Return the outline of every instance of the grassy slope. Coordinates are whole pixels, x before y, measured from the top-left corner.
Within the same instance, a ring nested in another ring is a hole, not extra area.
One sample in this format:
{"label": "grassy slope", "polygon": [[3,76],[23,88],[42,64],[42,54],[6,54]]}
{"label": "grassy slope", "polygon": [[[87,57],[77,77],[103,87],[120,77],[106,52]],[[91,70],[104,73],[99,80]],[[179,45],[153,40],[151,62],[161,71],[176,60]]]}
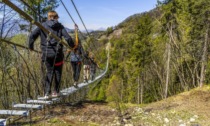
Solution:
{"label": "grassy slope", "polygon": [[[124,113],[126,113],[123,119],[125,124],[131,124],[137,126],[210,126],[210,86],[205,86],[202,88],[196,88],[190,91],[185,92],[175,96],[170,97],[164,100],[145,105],[134,105],[129,104],[125,105],[127,109]],[[48,126],[88,126],[115,125],[119,125],[120,119],[118,116],[118,112],[111,107],[110,108],[110,104],[102,103],[84,103],[78,106],[73,106],[66,104],[61,104],[52,106],[45,111],[45,117],[44,116],[44,111],[39,111],[34,114],[32,119],[35,123],[34,126],[39,126],[43,125]],[[25,124],[29,125],[26,120],[22,120]]]}
{"label": "grassy slope", "polygon": [[210,86],[206,86],[202,88],[196,88],[190,91],[182,93],[178,95],[171,97],[168,98],[164,100],[150,104],[145,107],[144,106],[144,111],[149,112],[147,113],[148,115],[147,117],[148,123],[145,124],[158,125],[164,125],[162,124],[171,125],[179,125],[183,124],[187,125],[198,124],[204,126],[209,126],[210,124],[210,118],[209,120],[210,114]]}

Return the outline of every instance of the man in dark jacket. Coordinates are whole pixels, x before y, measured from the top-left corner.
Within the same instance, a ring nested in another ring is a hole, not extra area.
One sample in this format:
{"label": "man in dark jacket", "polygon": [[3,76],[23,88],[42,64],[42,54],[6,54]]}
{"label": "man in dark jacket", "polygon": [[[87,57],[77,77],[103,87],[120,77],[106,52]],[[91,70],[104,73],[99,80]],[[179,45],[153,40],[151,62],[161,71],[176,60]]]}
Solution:
{"label": "man in dark jacket", "polygon": [[[45,65],[47,69],[47,72],[45,80],[45,98],[48,98],[51,93],[51,88],[53,77],[55,77],[54,82],[55,80],[54,92],[53,90],[52,97],[57,97],[59,94],[60,83],[61,79],[63,62],[64,55],[63,52],[63,45],[56,40],[56,39],[51,37],[46,33],[38,27],[32,32],[29,38],[29,47],[32,51],[34,48],[34,43],[38,36],[41,36],[41,43],[42,57],[42,61]],[[64,37],[64,38],[67,42],[69,46],[73,48],[74,47],[74,43],[72,39],[67,32],[62,24],[58,22],[58,14],[54,11],[49,11],[48,14],[48,19],[46,22],[42,23],[43,26],[51,32],[56,35],[60,38]]]}

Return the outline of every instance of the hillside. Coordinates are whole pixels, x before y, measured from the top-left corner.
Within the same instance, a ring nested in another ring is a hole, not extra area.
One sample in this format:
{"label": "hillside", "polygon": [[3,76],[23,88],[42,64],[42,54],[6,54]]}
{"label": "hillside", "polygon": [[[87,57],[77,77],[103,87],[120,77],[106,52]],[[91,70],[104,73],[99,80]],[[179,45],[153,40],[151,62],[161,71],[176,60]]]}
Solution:
{"label": "hillside", "polygon": [[[79,35],[81,41],[84,48],[94,54],[97,62],[103,70],[107,60],[105,48],[106,43],[110,43],[110,52],[108,72],[105,77],[98,82],[86,92],[86,89],[77,92],[74,96],[48,107],[41,111],[34,112],[32,116],[33,125],[40,126],[46,125],[47,126],[88,126],[98,125],[107,126],[123,125],[130,126],[205,126],[210,125],[208,110],[210,106],[209,100],[210,92],[210,86],[198,87],[210,84],[209,40],[210,36],[209,30],[210,22],[210,8],[203,5],[210,5],[210,1],[202,0],[197,1],[195,0],[188,1],[176,0],[166,0],[166,3],[158,5],[156,9],[140,14],[135,14],[127,18],[117,26],[107,28],[107,31],[92,31],[90,37]],[[2,63],[0,63],[1,72],[0,73],[1,77],[0,86],[2,87],[1,94],[2,99],[0,105],[4,109],[11,109],[11,104],[15,102],[18,103],[24,103],[27,98],[33,99],[42,94],[43,89],[42,80],[43,76],[39,73],[41,67],[39,54],[27,53],[20,55],[15,47],[1,44],[1,54]],[[71,64],[67,62],[64,65],[62,76],[61,88],[66,88],[72,86],[73,82]],[[13,37],[12,41],[25,44],[26,35],[18,35]],[[29,125],[30,121],[28,117],[20,121],[14,121],[18,125]],[[75,100],[82,101],[76,105],[71,103]],[[73,39],[74,37],[74,32],[70,32]],[[81,96],[80,100],[76,99]],[[81,82],[83,81],[81,74]]]}
{"label": "hillside", "polygon": [[[141,106],[134,104],[124,104],[123,116],[118,116],[120,112],[116,110],[111,103],[90,102],[86,101],[80,103],[76,105],[67,104],[59,104],[50,107],[45,110],[45,115],[43,111],[39,111],[33,114],[32,118],[34,126],[43,126],[41,125],[50,126],[110,126],[114,126],[118,125],[123,124],[127,126],[184,126],[209,126],[210,124],[209,116],[210,116],[209,110],[210,106],[210,86],[206,86],[202,88],[197,88],[177,95],[164,100]],[[22,121],[25,123],[28,121],[24,120]]]}
{"label": "hillside", "polygon": [[[209,126],[210,124],[209,116],[210,116],[209,110],[210,104],[209,99],[210,101],[210,87],[208,86],[204,86],[206,87],[193,89],[190,91],[188,91],[177,95],[158,102],[152,103],[143,108],[145,109],[144,110],[149,113],[150,117],[152,117],[150,120],[156,125],[168,124],[171,125],[181,125],[182,123],[182,126],[195,124],[192,126],[201,126],[199,125],[205,126]],[[160,122],[162,123],[155,123],[157,122],[161,121]]]}

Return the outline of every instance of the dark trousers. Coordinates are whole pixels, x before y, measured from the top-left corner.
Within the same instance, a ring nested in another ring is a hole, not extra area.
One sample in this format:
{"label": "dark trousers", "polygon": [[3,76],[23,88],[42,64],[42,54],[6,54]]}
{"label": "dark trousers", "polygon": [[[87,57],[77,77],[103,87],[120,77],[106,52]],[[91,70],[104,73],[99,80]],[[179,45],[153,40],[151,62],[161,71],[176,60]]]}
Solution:
{"label": "dark trousers", "polygon": [[81,62],[71,62],[72,67],[73,71],[73,75],[74,81],[78,81],[80,76],[81,66]]}
{"label": "dark trousers", "polygon": [[91,80],[94,80],[95,78],[96,68],[96,64],[92,63],[90,66],[90,76]]}
{"label": "dark trousers", "polygon": [[58,94],[59,93],[60,87],[61,78],[62,72],[62,66],[63,66],[62,64],[58,66],[55,66],[55,62],[56,63],[54,59],[55,58],[46,58],[45,64],[47,69],[47,72],[45,82],[45,94],[49,94],[51,93],[51,89],[53,78],[54,78],[55,85],[54,86],[54,92],[55,90]]}
{"label": "dark trousers", "polygon": [[95,78],[96,69],[91,69],[90,72],[90,76],[91,80],[94,80]]}

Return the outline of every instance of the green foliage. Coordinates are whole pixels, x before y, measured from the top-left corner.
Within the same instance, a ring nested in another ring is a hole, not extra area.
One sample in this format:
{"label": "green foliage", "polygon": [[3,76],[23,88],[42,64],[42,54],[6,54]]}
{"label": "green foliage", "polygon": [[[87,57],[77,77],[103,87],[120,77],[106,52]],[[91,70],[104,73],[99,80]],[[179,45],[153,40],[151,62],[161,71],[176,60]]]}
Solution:
{"label": "green foliage", "polygon": [[[107,59],[106,54],[105,46],[109,41],[111,44],[109,70],[106,77],[100,82],[94,85],[89,92],[88,96],[91,100],[114,102],[116,106],[120,111],[122,107],[121,103],[125,102],[138,103],[147,103],[157,101],[163,99],[166,88],[169,96],[174,95],[183,91],[188,90],[197,86],[200,79],[201,68],[203,61],[201,60],[203,55],[204,43],[207,39],[209,43],[209,24],[210,8],[206,5],[210,5],[210,1],[206,0],[165,0],[158,3],[158,7],[150,12],[140,14],[136,14],[129,17],[124,21],[115,27],[109,27],[106,32],[93,32],[91,37],[85,38],[88,43],[83,44],[85,50],[89,50],[96,55],[96,59],[101,69],[105,68],[105,63]],[[4,74],[3,73],[5,63],[7,66],[8,72],[18,72],[19,69],[23,69],[27,73],[26,65],[22,60],[20,61],[22,66],[16,66],[10,71],[8,66],[14,61],[13,56],[5,49],[5,45],[1,44],[2,52],[9,55],[1,55],[1,58],[6,60],[0,64],[2,77],[0,79],[4,80],[0,84],[2,85],[6,83],[9,76]],[[37,83],[34,78],[39,78],[39,72],[36,68],[40,67],[39,60],[29,65],[33,66],[34,75],[22,74],[30,79],[26,80],[22,79],[19,75],[16,77],[14,82],[25,83],[28,85],[23,85],[29,89],[37,89],[34,87]],[[46,14],[47,10],[54,8],[58,5],[56,0],[48,1],[26,1],[44,15]],[[20,34],[12,38],[12,41],[22,45],[24,45],[27,39],[25,35]],[[71,82],[71,79],[68,72],[71,71],[69,64],[64,66],[68,71],[65,70],[63,75],[65,79],[62,83],[64,84]],[[210,67],[209,63],[205,62],[205,83],[209,83]],[[209,56],[210,48],[208,42],[208,52],[205,57]],[[122,32],[116,35],[117,30]],[[18,87],[17,88],[23,92],[25,92]],[[25,29],[24,25],[20,28]],[[169,85],[165,85],[167,81]],[[29,84],[34,85],[29,87]],[[33,12],[27,12],[30,14]],[[168,68],[166,67],[168,62]]]}
{"label": "green foliage", "polygon": [[88,93],[88,98],[95,101],[105,101],[106,99],[106,87],[108,86],[106,86],[108,82],[108,81],[109,80],[106,79],[102,80],[99,84],[98,82],[96,86],[95,84],[91,87],[90,85],[90,89],[91,89]]}
{"label": "green foliage", "polygon": [[[170,45],[170,54],[168,94],[170,96],[195,87],[198,85],[201,67],[201,61],[206,32],[209,25],[209,7],[204,5],[209,5],[209,1],[202,0],[198,1],[194,0],[190,1],[186,0],[165,0],[158,3],[158,7],[155,9],[147,13],[137,14],[131,16],[117,26],[116,26],[114,30],[122,30],[122,33],[119,38],[114,36],[115,33],[109,29],[107,30],[109,37],[112,36],[110,40],[112,47],[110,54],[110,75],[111,77],[109,85],[107,89],[107,100],[111,101],[119,99],[119,93],[113,94],[116,99],[114,99],[109,95],[112,91],[113,86],[118,93],[118,87],[123,93],[123,102],[130,102],[137,103],[142,93],[143,104],[162,99],[163,97],[166,86],[166,66],[168,54],[167,45]],[[206,68],[207,76],[209,75],[209,64]],[[118,80],[122,80],[121,85],[119,84]],[[205,82],[209,82],[208,78]]]}
{"label": "green foliage", "polygon": [[115,75],[110,79],[110,80],[109,84],[107,88],[106,94],[107,98],[107,100],[111,102],[112,101],[116,102],[120,102],[121,97],[122,93],[121,85],[122,81],[123,80],[119,77]]}
{"label": "green foliage", "polygon": [[13,42],[21,45],[26,45],[27,44],[26,39],[27,41],[27,35],[25,34],[18,34],[14,36],[11,38],[12,43]]}
{"label": "green foliage", "polygon": [[106,34],[107,36],[113,32],[113,27],[108,27],[106,31]]}
{"label": "green foliage", "polygon": [[[30,15],[32,15],[35,20],[40,22],[42,21],[40,16],[44,17],[48,17],[46,15],[48,11],[53,10],[59,6],[58,1],[59,0],[25,0],[25,2],[29,4],[33,9],[32,11],[30,8],[26,7],[25,6],[24,11],[28,13]],[[33,10],[37,11],[36,12],[35,14]]]}

